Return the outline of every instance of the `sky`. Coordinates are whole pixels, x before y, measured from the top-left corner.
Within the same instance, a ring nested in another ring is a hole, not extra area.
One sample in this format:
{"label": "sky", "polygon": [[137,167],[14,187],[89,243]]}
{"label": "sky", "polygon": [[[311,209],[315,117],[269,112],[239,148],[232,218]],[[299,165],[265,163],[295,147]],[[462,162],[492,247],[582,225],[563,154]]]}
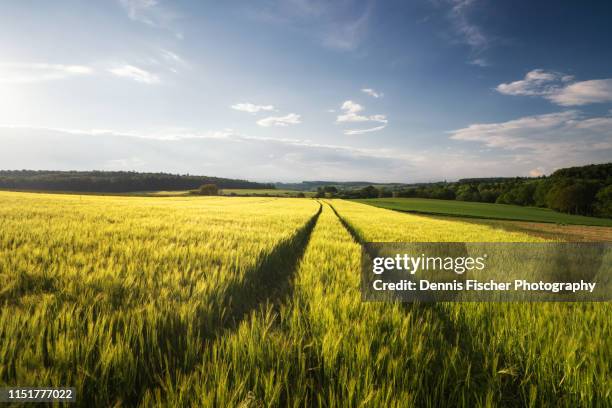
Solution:
{"label": "sky", "polygon": [[612,160],[612,2],[455,0],[374,1],[268,0],[261,1],[63,0],[1,0],[0,5],[0,169],[95,170],[159,171],[268,181],[335,180],[339,181],[422,182],[475,177],[546,175],[561,167],[608,162]]}

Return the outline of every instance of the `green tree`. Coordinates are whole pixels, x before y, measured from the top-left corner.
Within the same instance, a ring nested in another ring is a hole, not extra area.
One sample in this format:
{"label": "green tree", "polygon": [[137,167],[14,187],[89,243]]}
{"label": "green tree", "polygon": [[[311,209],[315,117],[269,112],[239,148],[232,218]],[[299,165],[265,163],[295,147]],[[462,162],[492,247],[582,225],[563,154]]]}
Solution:
{"label": "green tree", "polygon": [[535,203],[534,196],[533,198],[536,187],[534,183],[522,183],[513,189],[514,195],[514,200],[513,204],[525,206],[532,205]]}
{"label": "green tree", "polygon": [[338,191],[337,187],[333,186],[325,186],[324,188],[324,192],[327,193],[334,194],[338,193]]}
{"label": "green tree", "polygon": [[549,192],[547,196],[548,207],[559,211],[572,214],[589,214],[592,201],[589,192],[589,186],[583,182],[572,182],[567,182],[556,184]]}
{"label": "green tree", "polygon": [[547,196],[553,185],[553,183],[549,180],[542,180],[538,181],[533,196],[534,200],[534,204],[539,207],[547,207]]}
{"label": "green tree", "polygon": [[370,186],[365,187],[360,190],[360,197],[363,198],[377,198],[379,195],[379,191],[374,186],[370,185]]}
{"label": "green tree", "polygon": [[457,189],[456,198],[457,200],[466,201],[480,201],[480,195],[477,188],[473,185],[465,184],[467,185],[462,185]]}
{"label": "green tree", "polygon": [[381,198],[386,198],[391,197],[393,196],[393,192],[390,189],[386,188],[383,188],[379,189],[378,197]]}
{"label": "green tree", "polygon": [[612,184],[606,187],[602,188],[596,195],[595,211],[597,215],[604,217],[612,218]]}
{"label": "green tree", "polygon": [[200,186],[198,190],[198,194],[201,195],[211,196],[214,195],[218,195],[219,190],[216,184],[205,184],[201,186]]}

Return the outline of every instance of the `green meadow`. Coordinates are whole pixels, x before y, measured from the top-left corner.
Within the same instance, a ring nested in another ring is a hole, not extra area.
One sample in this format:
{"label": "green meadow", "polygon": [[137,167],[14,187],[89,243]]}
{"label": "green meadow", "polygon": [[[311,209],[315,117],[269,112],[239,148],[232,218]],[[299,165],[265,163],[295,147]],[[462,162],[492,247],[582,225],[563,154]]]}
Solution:
{"label": "green meadow", "polygon": [[382,208],[405,212],[463,217],[486,218],[491,219],[524,221],[566,224],[600,226],[612,226],[612,219],[591,217],[561,213],[546,208],[526,207],[512,205],[446,200],[415,198],[382,198],[378,199],[358,199],[354,201]]}

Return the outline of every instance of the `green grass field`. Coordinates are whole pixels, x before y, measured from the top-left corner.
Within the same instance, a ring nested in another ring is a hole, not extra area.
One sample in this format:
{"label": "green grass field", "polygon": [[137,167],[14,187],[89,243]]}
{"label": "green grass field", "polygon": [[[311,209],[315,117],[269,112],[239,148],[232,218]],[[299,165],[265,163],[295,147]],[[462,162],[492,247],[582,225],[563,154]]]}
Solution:
{"label": "green grass field", "polygon": [[322,407],[491,407],[502,406],[609,407],[612,403],[612,314],[610,303],[461,303],[405,304],[390,302],[362,302],[360,290],[361,241],[412,242],[539,242],[543,239],[482,225],[397,212],[345,200],[323,200],[264,197],[166,197],[88,196],[0,192],[0,386],[74,386],[78,397],[75,406]]}
{"label": "green grass field", "polygon": [[382,198],[378,199],[368,199],[352,200],[378,207],[400,211],[418,213],[464,217],[487,218],[492,219],[525,221],[566,224],[601,226],[612,226],[612,220],[608,219],[566,214],[543,208],[514,206],[515,205],[496,204],[450,200],[444,200],[413,198]]}

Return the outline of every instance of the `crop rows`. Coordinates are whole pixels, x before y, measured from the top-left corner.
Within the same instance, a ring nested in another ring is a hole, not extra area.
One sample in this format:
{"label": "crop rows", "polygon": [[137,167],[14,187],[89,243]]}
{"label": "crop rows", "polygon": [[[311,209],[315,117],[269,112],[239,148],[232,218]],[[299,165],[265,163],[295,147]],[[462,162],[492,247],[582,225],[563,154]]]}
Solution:
{"label": "crop rows", "polygon": [[134,404],[149,386],[159,383],[160,377],[193,369],[201,360],[203,340],[214,336],[254,305],[253,299],[263,295],[259,282],[294,259],[292,249],[304,235],[303,228],[316,212],[318,205],[312,201],[255,199],[165,199],[58,196],[0,193],[0,302],[0,383],[15,385],[70,385],[77,388],[78,400],[84,405],[111,405],[118,402]]}
{"label": "crop rows", "polygon": [[529,236],[472,224],[419,217],[340,200],[321,202],[305,199],[231,198],[143,198],[54,196],[0,193],[0,385],[69,385],[77,387],[77,399],[82,406],[122,404],[148,406],[313,406],[330,407],[361,406],[606,406],[612,402],[610,375],[610,307],[606,304],[414,304],[362,302],[359,290],[360,241],[445,241],[512,242],[540,240]]}

